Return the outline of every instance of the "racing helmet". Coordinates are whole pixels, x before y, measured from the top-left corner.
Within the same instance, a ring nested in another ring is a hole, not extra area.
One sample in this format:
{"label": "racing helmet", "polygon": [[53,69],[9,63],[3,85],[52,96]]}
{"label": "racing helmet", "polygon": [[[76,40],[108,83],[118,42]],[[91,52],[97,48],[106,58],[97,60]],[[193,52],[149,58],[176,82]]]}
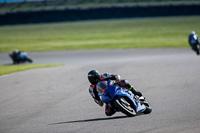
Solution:
{"label": "racing helmet", "polygon": [[16,54],[20,51],[17,49],[13,51],[15,52],[14,53]]}
{"label": "racing helmet", "polygon": [[196,34],[195,31],[192,31],[191,34],[192,35]]}
{"label": "racing helmet", "polygon": [[100,76],[99,72],[95,70],[90,70],[92,71],[89,71],[88,75],[88,79],[91,84],[96,85],[100,80]]}

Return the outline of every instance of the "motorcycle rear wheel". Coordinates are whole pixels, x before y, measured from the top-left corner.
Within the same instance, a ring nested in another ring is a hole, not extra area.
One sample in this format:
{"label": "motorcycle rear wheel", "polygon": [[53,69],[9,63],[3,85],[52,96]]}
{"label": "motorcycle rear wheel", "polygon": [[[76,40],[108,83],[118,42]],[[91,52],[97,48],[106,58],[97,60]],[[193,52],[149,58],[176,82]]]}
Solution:
{"label": "motorcycle rear wheel", "polygon": [[152,112],[152,108],[149,103],[145,102],[142,104],[146,106],[146,108],[144,112],[142,113],[147,114],[148,114]]}

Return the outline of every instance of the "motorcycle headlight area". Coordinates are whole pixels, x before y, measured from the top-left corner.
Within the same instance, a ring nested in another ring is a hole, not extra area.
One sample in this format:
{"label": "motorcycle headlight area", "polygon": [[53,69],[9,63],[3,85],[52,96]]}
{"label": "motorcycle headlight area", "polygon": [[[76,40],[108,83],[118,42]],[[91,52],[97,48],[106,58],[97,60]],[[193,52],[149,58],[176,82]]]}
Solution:
{"label": "motorcycle headlight area", "polygon": [[104,93],[107,88],[107,81],[100,81],[99,83],[98,81],[97,87],[97,91],[102,94]]}

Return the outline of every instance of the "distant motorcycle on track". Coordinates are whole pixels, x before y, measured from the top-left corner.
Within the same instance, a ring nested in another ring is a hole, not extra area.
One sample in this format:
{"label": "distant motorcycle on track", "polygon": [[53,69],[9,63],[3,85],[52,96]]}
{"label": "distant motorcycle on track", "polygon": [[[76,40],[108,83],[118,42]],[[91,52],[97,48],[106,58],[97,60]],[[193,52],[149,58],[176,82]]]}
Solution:
{"label": "distant motorcycle on track", "polygon": [[121,112],[125,114],[130,117],[133,116],[140,114],[148,114],[152,112],[152,108],[150,105],[143,96],[139,98],[140,97],[135,96],[132,92],[124,88],[117,85],[111,83],[111,80],[107,80],[109,81],[101,81],[97,84],[97,88],[99,96],[101,96],[101,99],[103,103],[109,103],[109,105],[113,107],[116,111]]}
{"label": "distant motorcycle on track", "polygon": [[9,56],[12,60],[14,64],[18,64],[27,62],[32,63],[33,61],[27,54],[26,52],[20,51],[15,51],[11,53],[9,53]]}
{"label": "distant motorcycle on track", "polygon": [[195,31],[192,31],[189,35],[189,39],[188,40],[191,47],[193,51],[195,51],[197,55],[200,55],[200,47],[199,38]]}

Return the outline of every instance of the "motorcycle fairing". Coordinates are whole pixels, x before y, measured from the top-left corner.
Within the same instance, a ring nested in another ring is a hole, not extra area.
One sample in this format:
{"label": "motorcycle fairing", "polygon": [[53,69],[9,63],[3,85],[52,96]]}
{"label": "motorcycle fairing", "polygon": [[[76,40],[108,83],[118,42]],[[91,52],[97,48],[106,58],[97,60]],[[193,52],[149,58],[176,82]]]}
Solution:
{"label": "motorcycle fairing", "polygon": [[[134,110],[138,113],[142,112],[147,108],[143,105],[141,105],[139,101],[133,97],[133,93],[130,91],[122,87],[113,85],[110,85],[110,81],[108,81],[108,86],[104,93],[103,94],[99,93],[100,97],[101,95],[102,102],[107,103],[112,101],[116,96],[120,96],[127,97],[132,101],[134,106]],[[119,97],[118,99],[122,101],[123,102],[124,102],[122,98]]]}

